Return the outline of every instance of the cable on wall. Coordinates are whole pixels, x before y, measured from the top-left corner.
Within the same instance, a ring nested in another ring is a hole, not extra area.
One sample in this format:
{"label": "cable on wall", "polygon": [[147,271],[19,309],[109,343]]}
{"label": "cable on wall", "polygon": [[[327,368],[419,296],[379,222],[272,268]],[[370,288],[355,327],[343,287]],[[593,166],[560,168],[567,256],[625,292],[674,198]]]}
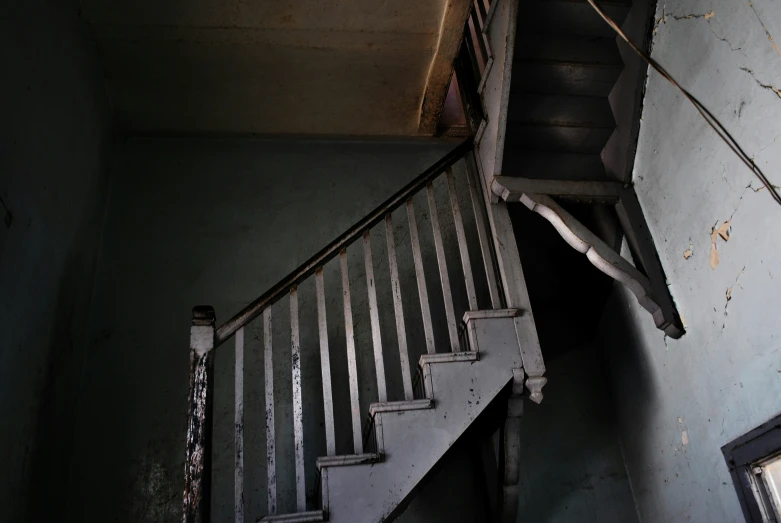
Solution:
{"label": "cable on wall", "polygon": [[724,126],[700,101],[684,88],[655,60],[631,41],[618,25],[596,4],[595,0],[587,0],[588,2],[614,31],[646,62],[681,92],[692,104],[710,126],[738,157],[760,180],[776,202],[781,206],[781,197],[767,177],[748,155]]}

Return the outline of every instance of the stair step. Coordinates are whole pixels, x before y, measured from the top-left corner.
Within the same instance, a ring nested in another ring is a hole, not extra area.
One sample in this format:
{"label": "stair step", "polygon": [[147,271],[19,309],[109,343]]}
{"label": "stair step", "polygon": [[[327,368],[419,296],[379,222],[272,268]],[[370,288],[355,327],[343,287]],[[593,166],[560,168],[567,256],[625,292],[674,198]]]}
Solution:
{"label": "stair step", "polygon": [[623,70],[623,63],[614,38],[571,35],[527,34],[525,38],[519,40],[516,46],[513,68],[518,72],[513,74],[511,89],[513,93],[520,91],[587,96],[608,96]]}
{"label": "stair step", "polygon": [[315,523],[328,521],[327,513],[323,510],[312,511],[268,516],[257,520],[259,523],[274,522],[297,523]]}
{"label": "stair step", "polygon": [[[614,37],[615,33],[591,6],[584,0],[535,0],[527,3],[525,10],[520,11],[518,30],[528,32],[591,36]],[[620,26],[626,17],[631,7],[631,0],[615,0],[609,1],[601,0],[598,5]]]}
{"label": "stair step", "polygon": [[602,150],[613,132],[613,128],[603,128],[558,126],[510,123],[507,127],[506,140],[507,146],[550,152],[585,153],[599,154]]}
{"label": "stair step", "polygon": [[567,127],[585,127],[615,129],[615,123],[609,102],[606,98],[598,97],[555,95],[528,93],[518,93],[510,103],[508,111],[508,122],[515,123],[546,125],[559,125]]}
{"label": "stair step", "polygon": [[536,34],[525,37],[520,45],[516,45],[514,56],[514,61],[540,61],[597,65],[623,68],[623,62],[614,37],[599,37],[576,35],[542,34]]}
{"label": "stair step", "polygon": [[363,454],[359,454],[332,456],[321,457],[317,458],[316,465],[318,470],[324,467],[350,466],[377,463],[383,461],[384,457],[381,453],[365,453]]}
{"label": "stair step", "polygon": [[537,179],[564,180],[609,181],[599,154],[584,154],[540,151],[536,151],[515,147],[505,146],[503,166],[503,175],[523,177]]}
{"label": "stair step", "polygon": [[469,351],[465,352],[438,353],[430,354],[425,354],[421,356],[419,362],[420,366],[427,364],[442,363],[465,362],[474,362],[479,360],[479,353],[475,351]]}
{"label": "stair step", "polygon": [[512,96],[516,92],[520,91],[583,96],[608,96],[613,88],[621,73],[622,68],[611,66],[594,64],[534,61],[516,62],[516,69],[512,76],[511,85]]}
{"label": "stair step", "polygon": [[434,401],[430,399],[421,399],[417,400],[411,400],[391,402],[375,403],[371,404],[370,409],[370,415],[374,416],[376,414],[380,412],[400,412],[405,411],[430,409],[434,407]]}

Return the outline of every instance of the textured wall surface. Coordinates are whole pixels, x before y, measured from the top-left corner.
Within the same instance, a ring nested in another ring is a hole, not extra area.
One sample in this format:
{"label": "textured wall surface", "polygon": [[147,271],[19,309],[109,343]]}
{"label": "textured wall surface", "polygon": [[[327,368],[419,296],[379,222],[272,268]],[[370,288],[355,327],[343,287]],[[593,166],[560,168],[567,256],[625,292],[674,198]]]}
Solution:
{"label": "textured wall surface", "polygon": [[598,351],[594,347],[585,346],[546,363],[548,381],[544,400],[540,406],[526,401],[522,420],[521,441],[521,466],[518,522],[530,521],[552,523],[628,523],[638,521],[618,441],[615,418]]}
{"label": "textured wall surface", "polygon": [[[447,152],[453,144],[426,142],[371,142],[226,140],[138,140],[129,140],[114,157],[110,198],[78,424],[69,517],[82,522],[103,521],[108,513],[118,522],[177,522],[181,508],[190,310],[196,304],[213,304],[219,323],[243,307]],[[245,331],[245,470],[248,519],[266,514],[266,490],[262,336],[259,321]],[[306,442],[308,492],[315,492],[314,458],[325,453],[319,356],[313,280],[300,287],[303,402]],[[280,402],[276,411],[278,486],[281,513],[295,510],[288,299],[275,305],[275,391]],[[233,509],[233,340],[218,348],[216,365],[214,521],[228,521]],[[337,423],[337,453],[350,453],[351,443],[342,304],[337,262],[328,264],[325,275]],[[349,249],[362,410],[377,399],[361,244]],[[391,400],[403,399],[390,303],[384,232],[375,229],[372,234],[378,294],[386,313],[381,319]],[[424,196],[415,199],[434,316],[441,310],[441,302]],[[394,215],[402,286],[410,285],[414,276],[403,209]],[[411,362],[425,349],[414,315],[408,312]],[[414,287],[406,287],[404,308],[418,306]],[[437,185],[441,220],[446,227],[445,196]],[[440,344],[448,338],[443,324],[435,324],[435,337]],[[453,261],[454,238],[444,237]],[[457,298],[463,294],[453,275]]]}
{"label": "textured wall surface", "polygon": [[108,106],[95,62],[94,49],[79,18],[76,2],[6,1],[0,7],[0,114],[0,283],[0,467],[0,521],[45,521],[61,516],[65,502],[64,484],[67,480],[74,408],[85,342],[95,263],[107,191],[105,161],[109,133]]}
{"label": "textured wall surface", "polygon": [[[777,240],[781,210],[753,176],[703,122],[690,105],[656,73],[649,74],[633,179],[678,307],[685,321],[688,333],[679,341],[666,339],[626,290],[618,287],[602,322],[602,333],[609,355],[627,467],[642,522],[694,521],[743,521],[740,509],[720,447],[781,412],[781,334],[779,280],[781,273],[781,243]],[[775,0],[686,1],[658,4],[652,55],[717,115],[776,185],[781,183],[778,167],[781,163],[781,53],[776,43],[781,36],[781,10]],[[730,239],[712,238],[712,229],[730,221]],[[712,267],[714,244],[720,260]]]}

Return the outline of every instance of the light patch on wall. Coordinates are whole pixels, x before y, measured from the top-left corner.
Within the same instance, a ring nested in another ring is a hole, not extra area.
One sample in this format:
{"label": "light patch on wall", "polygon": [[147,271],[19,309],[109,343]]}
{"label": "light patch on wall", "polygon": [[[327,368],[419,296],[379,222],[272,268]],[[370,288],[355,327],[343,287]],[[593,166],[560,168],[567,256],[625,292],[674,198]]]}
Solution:
{"label": "light patch on wall", "polygon": [[180,482],[175,480],[167,469],[161,464],[145,456],[136,465],[139,473],[135,476],[130,492],[132,497],[129,501],[130,507],[130,512],[133,516],[133,521],[148,523],[167,521],[174,521],[180,517],[181,509]]}
{"label": "light patch on wall", "polygon": [[731,222],[731,218],[722,224],[721,226],[717,227],[714,225],[711,232],[711,242],[710,263],[711,269],[715,269],[719,263],[719,255],[717,246],[718,238],[721,237],[725,242],[730,240]]}

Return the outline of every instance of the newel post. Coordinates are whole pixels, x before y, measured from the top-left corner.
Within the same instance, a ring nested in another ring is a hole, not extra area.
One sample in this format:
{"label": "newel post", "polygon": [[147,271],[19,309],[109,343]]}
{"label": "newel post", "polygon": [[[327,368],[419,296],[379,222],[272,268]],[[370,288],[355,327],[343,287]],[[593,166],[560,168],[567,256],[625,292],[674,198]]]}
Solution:
{"label": "newel post", "polygon": [[190,338],[190,371],[185,466],[185,482],[183,498],[183,523],[210,523],[211,474],[211,457],[213,377],[215,327],[215,312],[211,306],[198,306],[193,309],[193,314]]}

